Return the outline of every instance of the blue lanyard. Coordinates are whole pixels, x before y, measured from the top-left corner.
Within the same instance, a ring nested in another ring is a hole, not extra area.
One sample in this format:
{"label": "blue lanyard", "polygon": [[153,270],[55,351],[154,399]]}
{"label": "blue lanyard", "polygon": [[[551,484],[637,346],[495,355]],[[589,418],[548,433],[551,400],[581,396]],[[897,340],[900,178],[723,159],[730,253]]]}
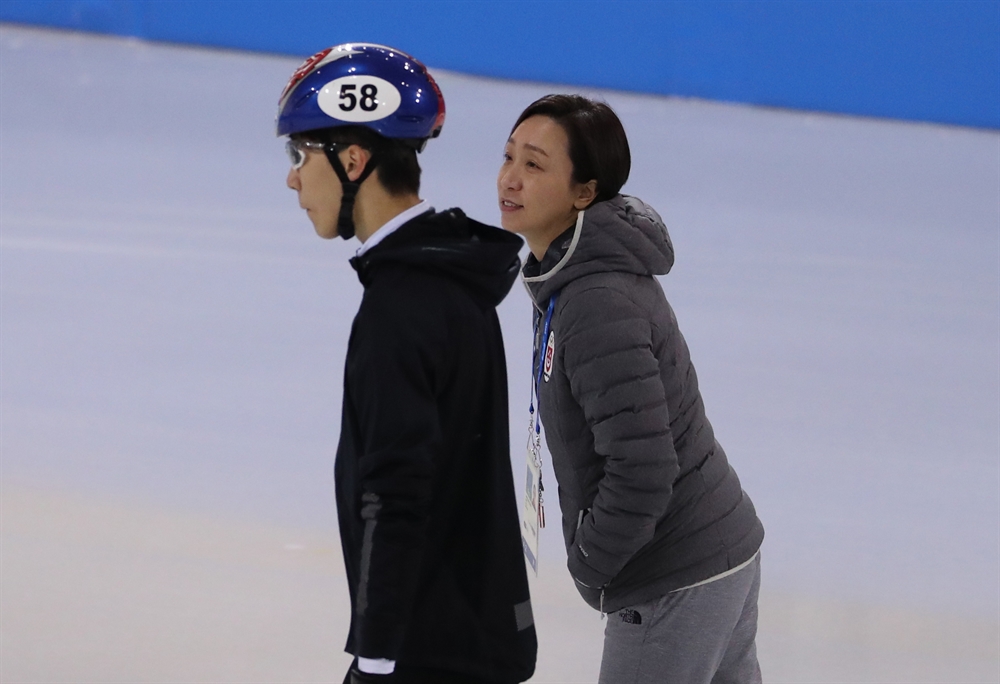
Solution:
{"label": "blue lanyard", "polygon": [[[537,371],[534,378],[533,391],[529,408],[529,412],[533,417],[535,435],[540,434],[540,400],[539,393],[545,361],[545,355],[551,330],[551,323],[555,305],[559,295],[558,291],[550,297],[544,321],[542,337],[538,339],[538,325],[540,316],[536,309],[534,329],[534,342],[533,359],[537,364]],[[534,403],[536,398],[539,398],[539,410],[535,410]]]}

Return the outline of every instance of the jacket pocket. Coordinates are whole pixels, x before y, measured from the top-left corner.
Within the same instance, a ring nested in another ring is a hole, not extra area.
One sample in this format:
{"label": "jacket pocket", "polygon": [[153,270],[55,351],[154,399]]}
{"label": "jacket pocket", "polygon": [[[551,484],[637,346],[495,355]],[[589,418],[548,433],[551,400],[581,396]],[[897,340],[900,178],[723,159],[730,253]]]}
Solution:
{"label": "jacket pocket", "polygon": [[[577,522],[573,542],[568,550],[568,569],[578,591],[587,604],[597,610],[603,611],[603,601],[604,593],[607,583],[587,581],[579,577],[581,570],[587,570],[585,560],[588,555],[578,540],[579,532],[591,511],[591,507],[578,511]],[[573,567],[577,565],[576,572]]]}

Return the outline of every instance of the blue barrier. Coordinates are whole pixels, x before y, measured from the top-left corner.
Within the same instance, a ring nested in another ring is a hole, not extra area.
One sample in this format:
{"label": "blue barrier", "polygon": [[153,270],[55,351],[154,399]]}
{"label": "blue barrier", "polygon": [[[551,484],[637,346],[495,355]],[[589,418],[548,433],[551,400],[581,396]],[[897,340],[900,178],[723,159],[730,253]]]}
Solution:
{"label": "blue barrier", "polygon": [[487,76],[697,97],[773,106],[994,128],[1000,128],[1000,0],[478,0],[50,0],[46,1],[0,0],[0,20],[133,36],[147,39],[305,56],[329,44],[357,40],[389,44],[409,52],[431,66]]}

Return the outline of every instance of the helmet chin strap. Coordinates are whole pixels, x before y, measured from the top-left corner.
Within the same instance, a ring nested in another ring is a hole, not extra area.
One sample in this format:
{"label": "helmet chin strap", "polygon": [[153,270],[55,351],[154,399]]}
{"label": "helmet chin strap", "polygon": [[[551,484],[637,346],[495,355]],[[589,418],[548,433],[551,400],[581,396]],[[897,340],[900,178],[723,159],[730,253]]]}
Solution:
{"label": "helmet chin strap", "polygon": [[338,154],[338,144],[330,144],[325,149],[326,154],[342,185],[342,196],[337,228],[338,235],[347,241],[355,236],[355,227],[353,219],[353,212],[357,193],[361,185],[376,168],[378,161],[377,156],[372,152],[364,170],[356,181],[351,181],[348,176]]}

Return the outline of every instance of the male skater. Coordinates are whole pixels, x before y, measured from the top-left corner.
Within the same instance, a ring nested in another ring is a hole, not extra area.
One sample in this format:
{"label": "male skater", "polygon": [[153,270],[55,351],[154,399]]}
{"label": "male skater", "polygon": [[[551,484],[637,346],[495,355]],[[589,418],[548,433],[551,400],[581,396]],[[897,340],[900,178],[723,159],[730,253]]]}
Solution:
{"label": "male skater", "polygon": [[336,494],[341,540],[351,597],[352,619],[346,650],[356,657],[344,683],[382,682],[510,684],[528,679],[534,671],[536,643],[509,458],[506,371],[503,343],[496,310],[518,274],[520,238],[474,221],[455,208],[438,214],[418,196],[420,171],[416,155],[441,129],[446,111],[440,89],[422,64],[400,51],[379,45],[352,43],[332,47],[311,57],[295,72],[280,99],[276,133],[289,136],[287,147],[293,165],[287,179],[321,238],[358,238],[362,245],[351,262],[365,290],[353,323],[346,356],[341,432],[335,467]]}

